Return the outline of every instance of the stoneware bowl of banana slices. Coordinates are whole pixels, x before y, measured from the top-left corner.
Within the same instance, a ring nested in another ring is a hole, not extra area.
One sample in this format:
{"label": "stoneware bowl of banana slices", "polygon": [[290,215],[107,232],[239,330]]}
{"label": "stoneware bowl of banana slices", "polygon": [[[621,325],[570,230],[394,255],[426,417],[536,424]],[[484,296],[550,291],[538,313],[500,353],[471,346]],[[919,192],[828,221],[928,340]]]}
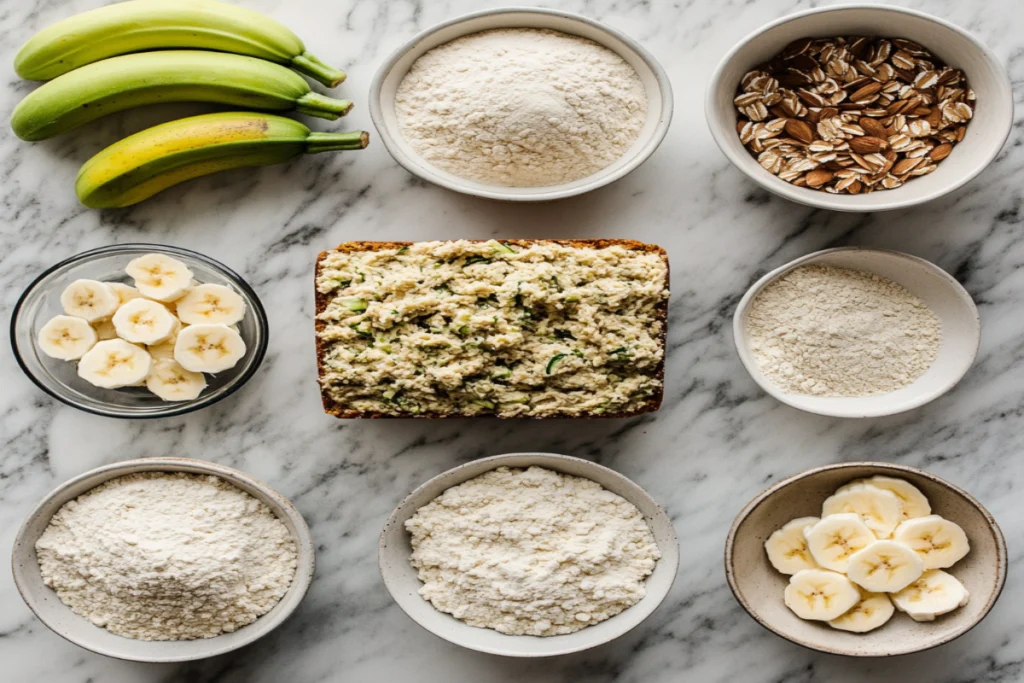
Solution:
{"label": "stoneware bowl of banana slices", "polygon": [[913,653],[948,643],[974,627],[989,613],[1003,588],[1007,569],[1007,551],[1003,536],[993,517],[978,501],[956,486],[920,469],[884,463],[844,463],[810,470],[774,484],[748,504],[735,519],[726,542],[725,565],[728,583],[740,605],[762,626],[795,643],[818,651],[849,656],[878,657]]}
{"label": "stoneware bowl of banana slices", "polygon": [[105,416],[125,418],[152,418],[183,414],[213,404],[239,389],[255,373],[265,354],[268,340],[268,318],[255,292],[241,277],[220,263],[195,252],[163,245],[127,244],[94,249],[58,263],[40,275],[19,298],[12,315],[11,338],[16,359],[29,378],[51,396],[81,410]]}

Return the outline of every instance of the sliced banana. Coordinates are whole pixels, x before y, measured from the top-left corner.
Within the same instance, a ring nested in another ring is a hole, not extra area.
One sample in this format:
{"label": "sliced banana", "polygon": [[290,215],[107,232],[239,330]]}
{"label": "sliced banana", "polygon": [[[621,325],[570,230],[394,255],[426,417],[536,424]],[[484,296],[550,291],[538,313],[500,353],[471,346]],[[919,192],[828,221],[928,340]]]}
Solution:
{"label": "sliced banana", "polygon": [[836,629],[856,633],[865,633],[881,627],[893,616],[895,609],[889,597],[884,594],[866,592],[855,606],[841,616],[829,622],[830,626]]}
{"label": "sliced banana", "polygon": [[113,339],[97,342],[78,362],[78,376],[96,386],[104,388],[116,388],[135,385],[146,379],[151,367],[151,357],[144,349],[121,339]]}
{"label": "sliced banana", "polygon": [[207,385],[204,374],[186,370],[177,362],[173,360],[155,360],[146,381],[147,388],[158,397],[166,401],[177,401],[192,400],[198,397]]}
{"label": "sliced banana", "polygon": [[122,305],[113,316],[112,321],[119,337],[130,342],[142,344],[158,344],[163,341],[169,339],[180,323],[165,306],[158,302],[142,298],[137,298]]}
{"label": "sliced banana", "polygon": [[61,360],[72,360],[79,359],[97,343],[98,337],[96,330],[84,319],[67,315],[58,315],[53,318],[43,325],[38,336],[38,345],[41,351],[50,357]]}
{"label": "sliced banana", "polygon": [[803,569],[809,569],[818,567],[808,549],[804,533],[804,529],[815,524],[820,520],[815,517],[804,517],[792,520],[776,531],[765,541],[765,548],[771,564],[781,573],[791,575]]}
{"label": "sliced banana", "polygon": [[113,290],[118,297],[121,305],[135,299],[144,297],[136,288],[126,284],[118,282],[106,282],[105,284]]}
{"label": "sliced banana", "polygon": [[897,527],[892,539],[907,545],[921,557],[925,569],[937,569],[951,567],[969,552],[970,546],[967,536],[959,525],[938,515],[928,516],[906,520]]}
{"label": "sliced banana", "polygon": [[918,579],[924,571],[923,563],[918,555],[909,546],[890,540],[880,540],[853,554],[850,559],[847,575],[853,582],[866,590],[876,593],[893,593],[898,592]]}
{"label": "sliced banana", "polygon": [[852,608],[860,601],[861,595],[855,585],[845,576],[839,573],[822,569],[805,569],[794,574],[785,590],[784,599],[786,606],[802,619],[825,621],[835,620]]}
{"label": "sliced banana", "polygon": [[191,287],[193,273],[184,263],[167,255],[152,253],[133,259],[126,268],[126,273],[133,278],[136,287],[143,296],[162,302],[174,301],[187,293]]}
{"label": "sliced banana", "polygon": [[245,300],[236,292],[227,286],[216,284],[202,284],[192,288],[188,293],[176,302],[177,315],[185,324],[216,324],[231,325],[242,320],[246,311]]}
{"label": "sliced banana", "polygon": [[65,312],[70,316],[76,317],[91,322],[111,317],[120,305],[120,301],[116,293],[105,283],[94,280],[84,279],[79,279],[68,285],[61,294],[60,301]]}
{"label": "sliced banana", "polygon": [[96,333],[99,340],[104,340],[117,338],[117,333],[112,320],[107,319],[91,323]]}
{"label": "sliced banana", "polygon": [[233,367],[244,356],[246,349],[243,339],[239,333],[223,325],[203,324],[185,326],[178,335],[174,350],[174,359],[189,371],[216,373]]}
{"label": "sliced banana", "polygon": [[860,515],[868,527],[879,538],[888,538],[900,522],[904,519],[903,504],[895,493],[867,484],[853,486],[826,499],[822,508],[822,517],[840,513],[855,513]]}
{"label": "sliced banana", "polygon": [[903,505],[904,519],[924,517],[931,514],[931,506],[926,496],[915,486],[904,480],[885,476],[877,475],[865,481],[870,485],[893,492],[900,500]]}
{"label": "sliced banana", "polygon": [[825,517],[812,526],[806,528],[804,532],[808,548],[815,562],[821,567],[838,572],[845,572],[849,566],[850,556],[876,542],[876,538],[859,515],[852,513],[840,513]]}
{"label": "sliced banana", "polygon": [[967,604],[970,596],[963,584],[953,576],[939,569],[932,569],[924,572],[919,579],[891,597],[897,609],[907,614],[916,621],[933,621],[935,617],[952,611]]}

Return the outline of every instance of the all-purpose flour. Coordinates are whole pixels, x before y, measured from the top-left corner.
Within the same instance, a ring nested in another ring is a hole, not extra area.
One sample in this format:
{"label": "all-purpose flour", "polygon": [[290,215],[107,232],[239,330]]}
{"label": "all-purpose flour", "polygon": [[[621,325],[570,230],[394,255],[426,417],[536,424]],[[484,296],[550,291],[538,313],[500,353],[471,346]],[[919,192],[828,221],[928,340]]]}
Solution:
{"label": "all-purpose flour", "polygon": [[616,161],[637,138],[646,121],[647,103],[644,87],[637,73],[616,53],[589,40],[549,30],[529,29],[497,29],[469,35],[432,49],[417,60],[396,90],[395,108],[401,131],[414,150],[430,163],[457,176],[488,184],[522,187],[568,183],[598,171]]}
{"label": "all-purpose flour", "polygon": [[211,637],[243,627],[271,609],[285,593],[296,572],[296,545],[288,529],[265,504],[217,477],[175,473],[141,473],[110,480],[62,506],[35,545],[43,579],[74,612],[118,635],[145,640],[175,640]]}
{"label": "all-purpose flour", "polygon": [[636,506],[590,480],[533,467],[525,470],[502,467],[449,489],[405,522],[412,537],[412,562],[424,584],[419,593],[440,610],[477,627],[491,628],[503,633],[546,636],[570,633],[615,616],[645,596],[644,580],[653,570],[661,555],[650,530]]}

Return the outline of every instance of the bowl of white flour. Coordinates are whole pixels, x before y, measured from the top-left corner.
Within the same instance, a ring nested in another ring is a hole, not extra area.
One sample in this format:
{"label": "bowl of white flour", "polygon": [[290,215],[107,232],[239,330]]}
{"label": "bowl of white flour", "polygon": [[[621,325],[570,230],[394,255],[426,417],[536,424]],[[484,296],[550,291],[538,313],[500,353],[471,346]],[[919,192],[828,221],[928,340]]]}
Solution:
{"label": "bowl of white flour", "polygon": [[846,246],[809,254],[771,271],[756,282],[738,303],[733,322],[734,339],[741,361],[754,380],[770,395],[795,408],[827,416],[860,418],[890,415],[920,407],[946,393],[961,380],[975,360],[980,340],[980,315],[970,295],[951,275],[928,261],[904,253]]}
{"label": "bowl of white flour", "polygon": [[544,201],[577,195],[611,183],[640,166],[662,142],[672,117],[673,98],[667,74],[650,53],[624,34],[585,17],[555,10],[533,8],[485,10],[444,22],[417,35],[396,51],[380,66],[370,90],[370,113],[384,145],[399,164],[418,177],[457,192],[507,201]]}
{"label": "bowl of white flour", "polygon": [[413,491],[391,514],[381,534],[378,557],[385,586],[403,611],[425,629],[448,641],[472,650],[512,657],[546,657],[585,650],[618,638],[643,622],[666,599],[680,564],[678,542],[670,517],[641,487],[618,473],[590,461],[556,454],[522,453],[483,458],[444,472]]}
{"label": "bowl of white flour", "polygon": [[270,487],[234,469],[208,462],[182,458],[152,458],[126,461],[94,469],[68,481],[47,495],[28,517],[15,538],[11,564],[16,585],[27,605],[48,628],[78,646],[109,657],[145,662],[182,662],[220,655],[242,647],[269,633],[291,615],[305,595],[314,573],[314,548],[308,527],[296,507]]}

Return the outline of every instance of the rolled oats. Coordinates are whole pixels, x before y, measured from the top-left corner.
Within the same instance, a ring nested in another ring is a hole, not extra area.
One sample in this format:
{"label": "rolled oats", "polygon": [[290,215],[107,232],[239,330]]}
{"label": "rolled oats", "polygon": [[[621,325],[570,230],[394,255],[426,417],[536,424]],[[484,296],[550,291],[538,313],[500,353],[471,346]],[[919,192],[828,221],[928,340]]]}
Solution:
{"label": "rolled oats", "polygon": [[911,178],[931,173],[962,139],[974,112],[975,95],[961,70],[948,67],[918,44],[906,39],[853,36],[830,38],[804,38],[791,42],[778,56],[744,75],[734,102],[739,114],[737,129],[740,139],[763,168],[793,185],[831,192],[857,194],[898,187]]}

